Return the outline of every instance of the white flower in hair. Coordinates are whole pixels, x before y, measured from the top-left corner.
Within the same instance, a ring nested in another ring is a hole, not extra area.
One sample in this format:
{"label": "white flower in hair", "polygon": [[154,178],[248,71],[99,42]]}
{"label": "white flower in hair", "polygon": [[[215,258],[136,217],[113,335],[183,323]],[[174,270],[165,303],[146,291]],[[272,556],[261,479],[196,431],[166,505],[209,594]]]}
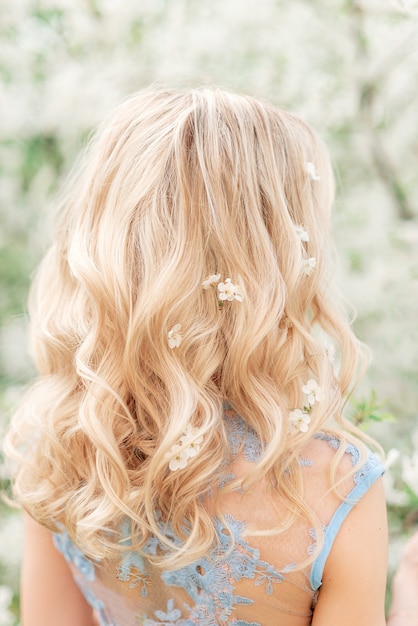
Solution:
{"label": "white flower in hair", "polygon": [[325,353],[328,359],[329,363],[333,364],[335,362],[336,354],[336,350],[334,345],[330,342],[325,342]]}
{"label": "white flower in hair", "polygon": [[317,382],[313,379],[309,379],[307,383],[302,387],[302,392],[308,396],[308,401],[310,406],[314,406],[315,402],[320,402],[321,398],[321,389]]}
{"label": "white flower in hair", "polygon": [[173,326],[173,327],[168,333],[168,344],[171,349],[175,348],[180,346],[182,339],[181,332],[180,334],[181,328],[181,324],[177,324]]}
{"label": "white flower in hair", "polygon": [[208,289],[215,286],[217,283],[218,285],[221,275],[222,274],[213,274],[203,281],[202,285],[203,289]]}
{"label": "white flower in hair", "polygon": [[310,241],[310,237],[308,231],[301,225],[295,225],[295,230],[297,234],[302,242],[308,242]]}
{"label": "white flower in hair", "polygon": [[189,425],[184,434],[180,439],[181,445],[184,447],[189,459],[195,456],[199,453],[201,444],[203,441],[203,436],[201,435],[197,436],[197,429]]}
{"label": "white flower in hair", "polygon": [[302,265],[303,273],[306,275],[311,275],[314,270],[315,270],[317,263],[316,259],[315,257],[311,257],[308,259],[306,259],[302,261]]}
{"label": "white flower in hair", "polygon": [[167,456],[170,457],[169,468],[172,471],[185,468],[189,460],[197,455],[200,451],[201,445],[203,441],[203,436],[198,434],[198,429],[189,425],[180,439],[180,443],[173,446]]}
{"label": "white flower in hair", "polygon": [[299,430],[301,432],[307,432],[311,419],[307,412],[300,409],[295,409],[289,413],[289,420],[291,425],[295,430]]}
{"label": "white flower in hair", "polygon": [[169,453],[172,457],[169,463],[169,468],[171,471],[175,471],[179,469],[184,469],[187,465],[188,460],[188,456],[187,449],[180,445],[176,444],[171,449]]}
{"label": "white flower in hair", "polygon": [[312,181],[318,181],[320,180],[320,176],[317,174],[315,166],[313,162],[308,162],[307,165],[307,172]]}
{"label": "white flower in hair", "polygon": [[244,296],[240,286],[232,283],[230,278],[228,278],[223,282],[218,284],[218,292],[219,300],[222,301],[228,300],[229,301],[238,300],[236,301],[243,302]]}

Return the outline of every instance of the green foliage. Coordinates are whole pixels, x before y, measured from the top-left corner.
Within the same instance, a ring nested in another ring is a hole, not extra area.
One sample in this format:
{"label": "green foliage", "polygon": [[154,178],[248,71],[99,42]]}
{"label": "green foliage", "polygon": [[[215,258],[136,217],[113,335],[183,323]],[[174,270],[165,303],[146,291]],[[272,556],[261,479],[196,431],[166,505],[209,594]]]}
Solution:
{"label": "green foliage", "polygon": [[27,138],[24,143],[22,152],[23,156],[21,169],[22,187],[22,192],[27,193],[36,174],[44,164],[51,165],[58,177],[63,165],[63,158],[60,151],[59,142],[57,137],[53,135],[39,134]]}
{"label": "green foliage", "polygon": [[354,424],[364,430],[368,428],[372,422],[381,422],[386,421],[393,422],[397,420],[394,415],[385,409],[387,403],[384,401],[377,401],[376,392],[373,388],[368,397],[364,396],[359,399],[353,398],[351,400],[352,409],[350,414],[350,418]]}
{"label": "green foliage", "polygon": [[0,290],[2,294],[0,301],[0,323],[5,321],[8,317],[21,313],[24,308],[29,284],[29,273],[31,269],[31,263],[30,256],[27,249],[27,242],[22,238],[15,238],[7,242],[0,250]]}
{"label": "green foliage", "polygon": [[[403,487],[404,492],[405,492],[408,497],[409,501],[409,506],[408,508],[412,510],[418,511],[418,493],[417,493],[410,488],[408,484],[404,484]],[[415,517],[415,521],[417,521],[416,516]]]}

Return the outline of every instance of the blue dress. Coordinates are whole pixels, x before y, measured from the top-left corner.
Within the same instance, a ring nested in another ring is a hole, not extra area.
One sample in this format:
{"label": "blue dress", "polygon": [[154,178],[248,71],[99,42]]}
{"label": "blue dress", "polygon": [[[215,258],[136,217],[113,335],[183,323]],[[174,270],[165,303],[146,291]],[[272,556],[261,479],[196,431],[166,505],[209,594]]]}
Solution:
{"label": "blue dress", "polygon": [[[317,534],[305,519],[298,519],[290,525],[286,525],[286,508],[279,495],[263,479],[244,496],[236,490],[219,499],[224,521],[213,515],[213,521],[218,540],[209,554],[180,569],[160,571],[146,558],[166,549],[156,537],[150,537],[140,553],[129,549],[129,522],[120,529],[127,549],[114,562],[90,561],[72,542],[66,532],[54,535],[54,543],[68,563],[75,579],[89,604],[95,609],[101,626],[216,626],[220,624],[235,626],[307,626],[311,623],[316,597],[321,584],[324,566],[334,540],[349,512],[383,472],[383,467],[373,453],[361,461],[359,449],[352,444],[347,444],[338,470],[339,490],[344,498],[329,490],[328,471],[333,458],[342,443],[335,436],[327,433],[317,433],[306,447],[300,461],[303,474],[306,502],[317,511],[324,533],[322,549],[316,550]],[[236,477],[242,477],[260,457],[261,446],[256,434],[234,411],[227,411],[226,419],[231,457],[219,486]],[[166,522],[161,528],[172,540],[181,543]],[[315,558],[302,568],[296,566],[307,560],[311,554]],[[271,534],[271,528],[281,528],[279,533]],[[224,530],[226,521],[229,531]]]}

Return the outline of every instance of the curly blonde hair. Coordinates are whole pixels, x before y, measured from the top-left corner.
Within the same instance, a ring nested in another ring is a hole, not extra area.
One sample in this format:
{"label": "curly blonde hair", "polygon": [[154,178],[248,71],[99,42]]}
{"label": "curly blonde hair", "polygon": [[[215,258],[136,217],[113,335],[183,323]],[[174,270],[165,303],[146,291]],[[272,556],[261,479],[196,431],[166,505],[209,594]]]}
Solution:
{"label": "curly blonde hair", "polygon": [[[263,456],[245,482],[249,486],[268,474],[288,502],[289,516],[314,516],[303,500],[298,457],[309,439],[330,420],[350,431],[341,411],[363,367],[360,347],[330,285],[332,265],[329,222],[334,190],[332,170],[327,152],[318,136],[298,117],[252,98],[213,88],[184,91],[147,90],[128,98],[98,132],[88,148],[86,158],[67,186],[56,237],[35,278],[30,302],[33,349],[41,378],[32,386],[14,418],[5,449],[14,460],[14,496],[33,517],[52,530],[65,526],[85,553],[101,559],[118,549],[118,526],[128,516],[139,548],[152,533],[168,548],[153,560],[162,567],[179,566],[206,552],[214,540],[213,524],[201,497],[218,478],[227,447],[223,413],[227,401],[257,433],[263,445]],[[200,452],[182,471],[169,472],[167,456],[190,424],[203,439]],[[321,386],[322,400],[310,409],[310,429],[305,433],[289,429],[289,411],[304,404],[301,387],[312,377]],[[225,304],[221,311],[213,294],[201,288],[206,277],[216,271],[242,285],[245,301]],[[340,364],[336,374],[326,355],[321,333],[332,339],[339,348]],[[172,350],[167,341],[169,329],[181,323],[182,344]],[[184,542],[181,547],[164,534],[161,521],[167,521]],[[309,276],[302,270],[304,260],[316,258],[316,267]],[[306,164],[314,163],[321,180],[311,180]],[[302,226],[309,234],[309,242],[301,241],[295,227]]]}

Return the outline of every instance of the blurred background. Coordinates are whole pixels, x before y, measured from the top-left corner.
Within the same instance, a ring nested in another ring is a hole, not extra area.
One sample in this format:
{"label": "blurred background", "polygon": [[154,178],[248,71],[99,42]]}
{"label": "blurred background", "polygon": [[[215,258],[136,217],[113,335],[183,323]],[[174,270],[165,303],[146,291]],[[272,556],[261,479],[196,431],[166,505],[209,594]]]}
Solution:
{"label": "blurred background", "polygon": [[[0,0],[0,436],[33,370],[26,344],[26,297],[31,274],[50,240],[54,196],[89,135],[105,113],[126,94],[153,83],[174,86],[214,84],[267,99],[297,113],[317,129],[329,146],[338,182],[333,228],[341,260],[340,274],[344,291],[358,313],[354,324],[357,335],[371,347],[374,357],[368,374],[350,408],[352,418],[381,442],[389,457],[386,483],[390,525],[390,573],[395,566],[403,543],[418,518],[418,0],[122,0]],[[16,626],[19,622],[18,573],[22,550],[20,514],[0,504],[0,626]],[[7,487],[7,473],[0,454],[0,477]]]}

